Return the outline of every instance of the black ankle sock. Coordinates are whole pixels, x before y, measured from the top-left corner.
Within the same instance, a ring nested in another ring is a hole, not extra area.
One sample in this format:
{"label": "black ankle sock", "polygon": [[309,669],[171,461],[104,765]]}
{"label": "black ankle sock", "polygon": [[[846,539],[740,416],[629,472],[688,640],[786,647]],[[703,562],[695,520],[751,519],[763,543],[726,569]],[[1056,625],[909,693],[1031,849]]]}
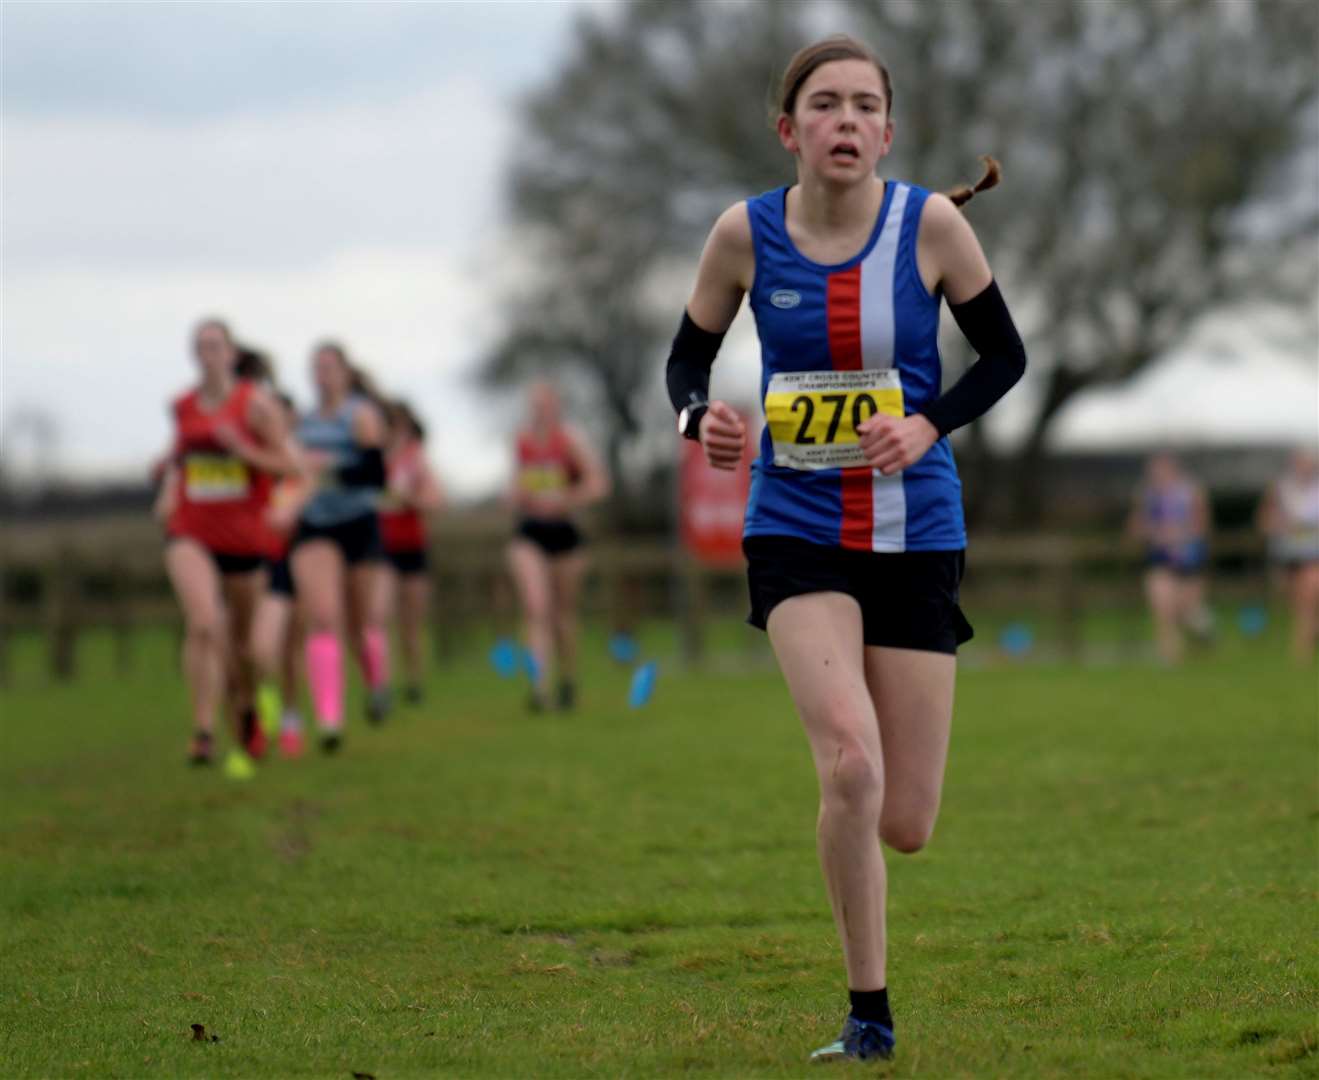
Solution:
{"label": "black ankle sock", "polygon": [[879,1023],[892,1031],[893,1023],[888,1000],[887,987],[872,991],[863,991],[849,990],[849,994],[852,1016],[859,1020]]}

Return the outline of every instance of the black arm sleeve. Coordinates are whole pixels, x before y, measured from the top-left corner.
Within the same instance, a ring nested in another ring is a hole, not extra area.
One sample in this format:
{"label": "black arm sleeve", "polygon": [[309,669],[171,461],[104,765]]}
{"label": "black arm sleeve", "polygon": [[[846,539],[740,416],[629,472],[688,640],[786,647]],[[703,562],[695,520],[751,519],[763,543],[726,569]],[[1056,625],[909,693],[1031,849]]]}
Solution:
{"label": "black arm sleeve", "polygon": [[345,487],[376,489],[384,489],[386,480],[386,472],[382,451],[377,447],[370,447],[363,450],[359,461],[356,465],[340,467],[336,472],[337,479]]}
{"label": "black arm sleeve", "polygon": [[689,406],[707,404],[711,369],[725,333],[713,333],[700,328],[685,311],[680,327],[673,341],[666,369],[666,382],[670,399],[676,413]]}
{"label": "black arm sleeve", "polygon": [[949,306],[955,320],[979,358],[949,390],[920,410],[943,437],[983,415],[1021,378],[1026,366],[1026,355],[1022,341],[995,281],[991,282],[982,292],[964,303]]}

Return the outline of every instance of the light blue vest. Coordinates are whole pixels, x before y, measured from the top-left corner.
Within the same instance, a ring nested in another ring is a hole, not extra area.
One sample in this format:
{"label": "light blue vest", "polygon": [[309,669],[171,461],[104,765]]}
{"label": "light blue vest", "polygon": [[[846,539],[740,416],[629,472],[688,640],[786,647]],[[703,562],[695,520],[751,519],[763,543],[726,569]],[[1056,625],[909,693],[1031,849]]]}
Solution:
{"label": "light blue vest", "polygon": [[300,442],[305,448],[331,455],[332,462],[323,475],[320,487],[305,507],[302,517],[307,524],[317,527],[327,527],[345,523],[376,512],[378,495],[374,491],[340,486],[335,475],[337,469],[359,465],[364,452],[354,437],[353,423],[357,410],[366,403],[360,396],[350,396],[336,412],[328,417],[316,411],[303,415],[297,433]]}

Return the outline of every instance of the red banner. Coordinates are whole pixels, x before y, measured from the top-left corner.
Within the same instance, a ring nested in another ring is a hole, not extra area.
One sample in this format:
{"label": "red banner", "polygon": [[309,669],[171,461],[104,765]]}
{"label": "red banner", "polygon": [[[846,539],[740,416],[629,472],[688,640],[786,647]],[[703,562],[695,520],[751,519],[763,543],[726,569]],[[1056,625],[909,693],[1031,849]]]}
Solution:
{"label": "red banner", "polygon": [[681,439],[679,471],[680,529],[683,544],[689,554],[703,564],[724,566],[740,564],[742,559],[741,542],[745,508],[749,491],[754,427],[742,412],[749,433],[743,460],[735,471],[716,469],[708,465],[703,449],[695,440]]}

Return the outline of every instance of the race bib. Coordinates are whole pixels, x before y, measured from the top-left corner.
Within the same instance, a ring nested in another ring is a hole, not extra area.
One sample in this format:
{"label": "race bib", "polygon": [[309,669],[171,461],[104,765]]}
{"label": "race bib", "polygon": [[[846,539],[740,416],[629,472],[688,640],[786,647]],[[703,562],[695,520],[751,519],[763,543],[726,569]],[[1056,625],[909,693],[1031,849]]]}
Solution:
{"label": "race bib", "polygon": [[226,501],[242,499],[247,496],[249,487],[249,474],[246,464],[238,458],[226,455],[191,454],[183,461],[183,475],[187,498],[192,502]]}
{"label": "race bib", "polygon": [[519,481],[522,491],[531,494],[541,494],[558,491],[566,487],[568,483],[568,477],[563,465],[556,463],[542,465],[527,465],[520,470]]}
{"label": "race bib", "polygon": [[816,470],[867,465],[859,445],[858,426],[878,412],[902,418],[904,411],[900,374],[895,368],[871,370],[781,372],[771,377],[764,401],[766,419],[774,446],[774,465],[802,470]]}

